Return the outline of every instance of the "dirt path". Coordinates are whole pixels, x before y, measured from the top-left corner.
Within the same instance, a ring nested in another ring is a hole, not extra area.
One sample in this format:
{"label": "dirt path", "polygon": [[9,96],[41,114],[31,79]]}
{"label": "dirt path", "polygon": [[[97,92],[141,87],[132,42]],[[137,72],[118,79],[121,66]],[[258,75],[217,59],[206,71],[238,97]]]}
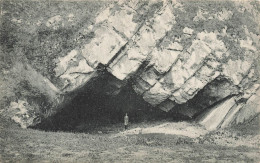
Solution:
{"label": "dirt path", "polygon": [[129,130],[116,134],[115,136],[129,135],[138,134],[151,134],[151,133],[175,135],[186,136],[192,138],[196,138],[204,135],[210,132],[203,127],[199,125],[186,122],[168,122],[166,123],[165,123],[151,127],[141,128],[140,127]]}

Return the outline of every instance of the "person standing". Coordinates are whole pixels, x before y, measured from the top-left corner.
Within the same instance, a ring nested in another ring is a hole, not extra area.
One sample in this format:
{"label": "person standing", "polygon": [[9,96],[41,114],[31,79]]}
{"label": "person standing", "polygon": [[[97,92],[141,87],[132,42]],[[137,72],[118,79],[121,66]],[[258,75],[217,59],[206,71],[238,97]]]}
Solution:
{"label": "person standing", "polygon": [[127,114],[127,112],[124,118],[124,122],[125,130],[127,130],[128,126],[129,118]]}

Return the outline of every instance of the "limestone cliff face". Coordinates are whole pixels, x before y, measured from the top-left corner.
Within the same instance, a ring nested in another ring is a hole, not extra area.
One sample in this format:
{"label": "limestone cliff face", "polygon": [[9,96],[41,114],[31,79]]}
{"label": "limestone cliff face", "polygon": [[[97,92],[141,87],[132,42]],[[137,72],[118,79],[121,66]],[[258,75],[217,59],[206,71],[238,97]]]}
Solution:
{"label": "limestone cliff face", "polygon": [[[100,8],[100,12],[94,16],[92,22],[88,23],[79,30],[84,35],[93,36],[80,42],[81,36],[74,37],[75,45],[64,53],[54,58],[55,65],[53,69],[54,73],[49,81],[44,75],[37,79],[45,82],[47,86],[37,85],[34,86],[42,92],[49,90],[44,95],[50,98],[52,102],[49,102],[51,110],[49,114],[54,114],[64,103],[69,101],[70,97],[82,88],[88,86],[89,82],[102,75],[101,71],[104,70],[115,77],[106,83],[109,89],[103,93],[115,95],[130,81],[136,94],[142,96],[144,100],[153,106],[166,112],[175,111],[193,118],[208,107],[218,108],[200,117],[199,122],[210,129],[227,126],[235,122],[239,123],[250,117],[259,113],[259,109],[249,110],[245,105],[249,106],[259,87],[259,23],[259,16],[255,7],[260,4],[251,2],[231,2],[173,1],[143,1],[133,0],[131,1],[121,1],[107,4]],[[56,31],[62,24],[62,17],[55,15],[47,20],[46,27]],[[30,119],[30,123],[22,124],[28,126],[37,123]],[[33,85],[33,80],[29,75],[26,79]],[[212,118],[208,124],[210,117],[215,117],[216,121]],[[15,120],[19,123],[23,120]],[[16,104],[12,103],[10,107]]]}

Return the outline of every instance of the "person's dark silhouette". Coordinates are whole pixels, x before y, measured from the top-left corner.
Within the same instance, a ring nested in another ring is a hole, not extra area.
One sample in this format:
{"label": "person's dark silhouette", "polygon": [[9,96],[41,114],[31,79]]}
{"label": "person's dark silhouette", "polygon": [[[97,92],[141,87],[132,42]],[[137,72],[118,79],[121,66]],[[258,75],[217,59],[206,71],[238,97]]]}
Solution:
{"label": "person's dark silhouette", "polygon": [[127,112],[124,118],[124,123],[125,129],[126,131],[128,127],[129,117],[127,116]]}

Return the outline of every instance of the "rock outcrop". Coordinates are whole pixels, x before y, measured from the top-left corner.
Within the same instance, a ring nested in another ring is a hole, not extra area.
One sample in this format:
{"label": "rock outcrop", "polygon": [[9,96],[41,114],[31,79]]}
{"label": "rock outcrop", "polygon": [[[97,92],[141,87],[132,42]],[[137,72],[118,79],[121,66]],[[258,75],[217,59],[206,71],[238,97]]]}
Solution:
{"label": "rock outcrop", "polygon": [[[217,2],[185,1],[144,1],[132,0],[115,2],[104,5],[99,14],[93,15],[92,22],[87,24],[78,30],[85,36],[92,36],[86,39],[79,36],[75,36],[76,44],[65,53],[56,56],[55,60],[54,72],[50,79],[41,75],[41,77],[26,75],[25,79],[29,81],[32,85],[50,99],[48,103],[50,111],[46,114],[39,108],[40,112],[46,117],[54,114],[79,91],[93,81],[104,72],[111,74],[115,77],[106,82],[109,89],[103,93],[117,95],[124,86],[131,81],[131,85],[135,92],[153,107],[168,112],[174,111],[193,118],[200,114],[199,123],[210,129],[229,126],[234,123],[241,123],[259,113],[258,105],[259,81],[259,15],[255,8],[255,4],[251,2],[228,2],[221,1]],[[62,17],[57,15],[48,19],[45,25],[55,31],[62,26]],[[33,120],[37,117],[29,115],[25,118],[15,119],[16,122],[21,123],[23,128],[41,122]],[[25,108],[20,106],[21,101],[11,101],[9,110],[20,109],[18,113],[11,113],[3,111],[5,115],[17,116]],[[38,84],[33,84],[33,77],[37,78]],[[39,82],[43,82],[48,85],[44,87]],[[207,113],[200,113],[210,108]],[[33,72],[27,69],[22,72]],[[71,15],[68,20],[73,21]]]}

